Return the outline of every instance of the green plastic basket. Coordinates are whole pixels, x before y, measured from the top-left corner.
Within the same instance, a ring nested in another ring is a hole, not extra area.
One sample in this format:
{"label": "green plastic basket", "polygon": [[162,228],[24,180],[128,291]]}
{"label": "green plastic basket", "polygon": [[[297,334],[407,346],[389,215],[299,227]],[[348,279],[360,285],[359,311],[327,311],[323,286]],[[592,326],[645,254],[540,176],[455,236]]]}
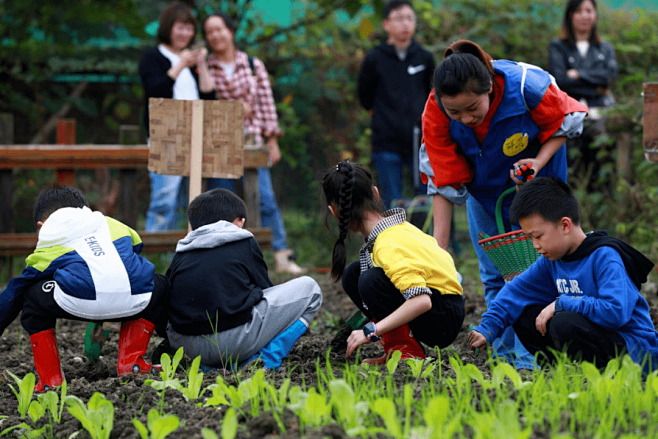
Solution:
{"label": "green plastic basket", "polygon": [[495,218],[499,235],[482,239],[478,243],[501,273],[506,282],[508,282],[528,268],[533,263],[537,260],[540,255],[532,244],[532,240],[527,236],[521,230],[505,233],[504,225],[502,217],[502,205],[505,198],[509,195],[515,193],[516,187],[511,187],[503,192],[498,199],[495,208]]}

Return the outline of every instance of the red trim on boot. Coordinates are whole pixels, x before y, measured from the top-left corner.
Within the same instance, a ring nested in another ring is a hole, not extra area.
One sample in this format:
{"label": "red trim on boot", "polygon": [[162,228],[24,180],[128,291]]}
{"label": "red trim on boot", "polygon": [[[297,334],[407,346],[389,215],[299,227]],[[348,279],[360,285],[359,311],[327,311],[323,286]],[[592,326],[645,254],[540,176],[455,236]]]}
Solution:
{"label": "red trim on boot", "polygon": [[138,375],[142,375],[150,373],[153,365],[145,361],[143,356],[146,352],[150,338],[155,327],[154,323],[140,318],[140,319],[122,322],[120,330],[117,370],[118,377],[130,374]]}
{"label": "red trim on boot", "polygon": [[35,365],[39,379],[34,389],[37,393],[55,389],[54,388],[61,385],[64,379],[64,375],[61,366],[57,343],[54,329],[49,329],[30,336],[32,347]]}
{"label": "red trim on boot", "polygon": [[401,359],[416,358],[426,359],[424,349],[420,344],[410,333],[410,329],[408,324],[404,324],[382,335],[380,342],[384,348],[385,354],[378,358],[364,359],[363,363],[375,365],[385,364],[392,353],[397,350],[401,351],[402,355]]}

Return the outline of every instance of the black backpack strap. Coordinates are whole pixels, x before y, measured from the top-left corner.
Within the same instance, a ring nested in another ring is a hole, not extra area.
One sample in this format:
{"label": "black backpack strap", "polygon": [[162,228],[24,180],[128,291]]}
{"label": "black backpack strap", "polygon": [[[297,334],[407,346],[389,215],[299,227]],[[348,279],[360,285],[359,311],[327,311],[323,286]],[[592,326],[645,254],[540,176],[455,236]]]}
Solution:
{"label": "black backpack strap", "polygon": [[255,75],[255,68],[254,57],[252,56],[248,56],[248,61],[251,72],[254,77]]}

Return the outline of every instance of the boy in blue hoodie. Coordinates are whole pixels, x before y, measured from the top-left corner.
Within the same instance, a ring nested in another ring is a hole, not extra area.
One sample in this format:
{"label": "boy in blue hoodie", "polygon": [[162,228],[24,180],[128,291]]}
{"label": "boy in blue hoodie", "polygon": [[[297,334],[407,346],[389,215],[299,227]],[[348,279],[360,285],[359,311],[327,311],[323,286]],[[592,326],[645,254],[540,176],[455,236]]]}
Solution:
{"label": "boy in blue hoodie", "polygon": [[214,189],[200,195],[191,202],[187,212],[192,231],[178,242],[175,255],[167,273],[172,286],[167,334],[172,349],[182,347],[190,359],[201,355],[201,365],[210,368],[225,368],[243,364],[260,357],[266,368],[277,369],[299,338],[306,330],[323,301],[321,291],[316,281],[306,275],[276,286],[269,279],[267,266],[257,242],[251,233],[243,228],[246,216],[246,205],[237,195],[227,189]]}
{"label": "boy in blue hoodie", "polygon": [[127,226],[99,212],[91,211],[84,195],[78,189],[67,187],[53,187],[42,190],[35,202],[33,220],[38,232],[38,242],[35,250],[26,260],[26,267],[19,277],[13,278],[0,294],[0,335],[21,312],[21,323],[30,336],[36,369],[40,378],[34,390],[42,392],[60,385],[64,379],[55,334],[56,319],[61,318],[96,322],[109,321],[122,321],[120,330],[117,375],[149,373],[153,366],[143,359],[154,328],[163,336],[166,326],[169,283],[165,277],[154,273],[154,265],[140,255],[142,242],[138,234]]}
{"label": "boy in blue hoodie", "polygon": [[497,338],[505,327],[512,325],[520,340],[529,352],[549,361],[555,360],[551,350],[565,351],[569,358],[591,362],[603,369],[611,358],[627,353],[648,372],[658,365],[658,337],[650,316],[648,304],[639,291],[654,264],[639,252],[619,239],[608,236],[604,230],[585,234],[579,224],[580,216],[578,203],[571,189],[560,179],[553,177],[540,177],[522,185],[515,197],[510,210],[510,221],[519,223],[542,257],[503,288],[484,314],[481,323],[470,332],[468,342],[474,350]]}

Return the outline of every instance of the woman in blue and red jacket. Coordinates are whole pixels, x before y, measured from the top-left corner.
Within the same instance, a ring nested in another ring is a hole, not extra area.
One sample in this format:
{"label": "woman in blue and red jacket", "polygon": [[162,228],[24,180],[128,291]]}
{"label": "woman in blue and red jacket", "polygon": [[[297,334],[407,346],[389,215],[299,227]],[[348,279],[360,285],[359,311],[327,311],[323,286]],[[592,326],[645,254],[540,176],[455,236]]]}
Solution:
{"label": "woman in blue and red jacket", "polygon": [[[433,194],[434,236],[443,248],[447,248],[453,204],[462,204],[466,200],[470,234],[480,265],[480,276],[485,288],[485,302],[490,303],[504,284],[502,276],[486,254],[477,244],[479,232],[492,236],[499,234],[494,217],[494,207],[499,196],[506,189],[520,183],[512,171],[515,165],[531,164],[537,175],[553,175],[566,180],[567,170],[565,139],[580,135],[587,108],[560,90],[548,73],[534,66],[505,60],[494,60],[477,44],[465,39],[452,44],[445,52],[444,59],[434,72],[434,89],[428,98],[422,119],[424,148],[421,152],[421,168],[423,179],[428,181],[428,193]],[[524,349],[513,332],[511,327],[492,345],[497,356],[513,361],[517,369],[533,369],[535,364],[533,357]],[[503,206],[503,216],[507,230],[520,228],[509,225],[508,212],[511,196]]]}

